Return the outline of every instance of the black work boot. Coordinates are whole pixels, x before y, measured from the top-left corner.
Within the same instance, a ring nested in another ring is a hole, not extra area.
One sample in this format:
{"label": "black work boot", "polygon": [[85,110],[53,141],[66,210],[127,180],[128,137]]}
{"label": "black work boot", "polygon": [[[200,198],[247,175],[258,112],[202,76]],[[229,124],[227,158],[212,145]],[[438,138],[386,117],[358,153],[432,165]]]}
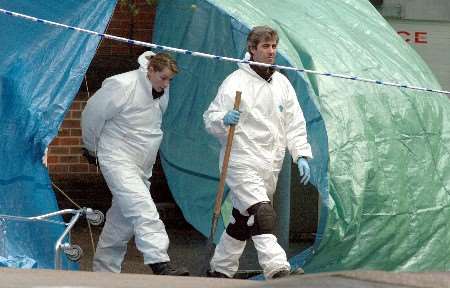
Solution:
{"label": "black work boot", "polygon": [[162,262],[158,263],[150,264],[149,265],[155,275],[159,275],[178,276],[188,276],[189,272],[184,268],[176,268],[171,265],[170,262]]}
{"label": "black work boot", "polygon": [[212,271],[208,269],[206,273],[207,278],[208,277],[215,278],[230,278],[230,277],[223,273],[216,271]]}
{"label": "black work boot", "polygon": [[281,270],[275,273],[272,277],[272,279],[277,279],[286,277],[290,275],[290,271],[286,269],[282,269],[284,270]]}

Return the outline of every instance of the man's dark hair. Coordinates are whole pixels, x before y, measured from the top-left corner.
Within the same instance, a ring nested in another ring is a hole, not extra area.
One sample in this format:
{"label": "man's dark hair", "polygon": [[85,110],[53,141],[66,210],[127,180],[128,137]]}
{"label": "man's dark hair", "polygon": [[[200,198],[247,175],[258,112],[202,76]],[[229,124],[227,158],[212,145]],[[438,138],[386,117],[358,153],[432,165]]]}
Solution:
{"label": "man's dark hair", "polygon": [[247,48],[248,52],[251,52],[251,48],[257,49],[256,48],[257,46],[260,42],[265,41],[275,40],[278,45],[278,43],[279,39],[278,34],[275,30],[268,26],[264,25],[265,26],[256,26],[252,29],[248,35],[247,40]]}

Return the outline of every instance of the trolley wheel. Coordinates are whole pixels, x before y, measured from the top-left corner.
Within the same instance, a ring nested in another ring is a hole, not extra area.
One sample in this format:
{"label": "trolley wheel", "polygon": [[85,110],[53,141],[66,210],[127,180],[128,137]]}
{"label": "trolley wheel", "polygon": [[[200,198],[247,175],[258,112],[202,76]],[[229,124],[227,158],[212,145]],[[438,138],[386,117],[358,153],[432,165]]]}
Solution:
{"label": "trolley wheel", "polygon": [[71,245],[67,248],[64,249],[64,252],[68,260],[73,261],[71,262],[76,262],[82,257],[83,253],[83,252],[82,248],[78,245],[74,244],[76,245]]}
{"label": "trolley wheel", "polygon": [[97,210],[94,210],[88,214],[86,216],[88,220],[91,225],[97,226],[103,223],[105,219],[105,217],[103,213],[101,211]]}

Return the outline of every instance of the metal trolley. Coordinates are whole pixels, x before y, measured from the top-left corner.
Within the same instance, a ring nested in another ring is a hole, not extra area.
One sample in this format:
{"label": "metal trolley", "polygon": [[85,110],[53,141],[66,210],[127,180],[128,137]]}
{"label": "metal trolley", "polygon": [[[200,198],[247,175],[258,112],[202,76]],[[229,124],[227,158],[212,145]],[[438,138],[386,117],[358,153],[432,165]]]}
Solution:
{"label": "metal trolley", "polygon": [[[82,208],[80,209],[65,209],[50,213],[32,217],[26,217],[7,215],[0,215],[0,230],[2,234],[0,237],[1,240],[3,237],[3,244],[2,251],[5,251],[7,221],[41,221],[64,225],[66,227],[63,232],[57,240],[54,247],[54,267],[57,271],[62,269],[62,261],[61,254],[64,253],[68,260],[76,262],[82,257],[83,253],[82,248],[78,245],[70,243],[70,231],[81,217],[85,217],[90,224],[96,226],[100,225],[104,220],[103,212],[89,208]],[[72,216],[69,222],[64,222],[53,220],[50,218],[64,215],[72,215]]]}

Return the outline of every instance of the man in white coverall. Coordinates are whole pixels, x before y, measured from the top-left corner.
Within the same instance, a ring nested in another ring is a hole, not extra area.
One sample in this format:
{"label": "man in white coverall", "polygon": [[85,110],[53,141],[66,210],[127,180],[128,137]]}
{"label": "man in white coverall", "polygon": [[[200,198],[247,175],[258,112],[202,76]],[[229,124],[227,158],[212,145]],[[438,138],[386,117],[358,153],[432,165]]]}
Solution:
{"label": "man in white coverall", "polygon": [[[227,137],[227,129],[229,125],[236,125],[234,139],[230,157],[226,182],[230,188],[233,207],[231,219],[216,248],[207,273],[209,277],[233,277],[238,269],[240,257],[246,245],[246,240],[252,239],[257,251],[259,262],[267,279],[284,277],[290,274],[290,268],[285,251],[277,242],[274,232],[276,214],[270,202],[276,187],[277,180],[285,154],[286,144],[294,160],[298,165],[302,183],[306,185],[310,177],[310,170],[307,159],[312,158],[311,148],[307,141],[305,121],[294,90],[288,79],[283,75],[272,68],[246,64],[239,64],[239,69],[228,76],[219,88],[217,95],[203,116],[207,131],[218,138],[222,146],[220,159],[222,163]],[[252,61],[270,64],[274,64],[278,40],[277,32],[268,26],[259,26],[252,29],[247,38],[248,55]],[[236,91],[243,91],[239,111],[233,110]]]}
{"label": "man in white coverall", "polygon": [[163,135],[161,128],[162,116],[166,109],[169,101],[169,83],[178,71],[175,61],[166,53],[155,54],[148,51],[139,57],[139,69],[107,78],[100,89],[90,98],[82,114],[82,134],[84,144],[90,155],[98,157],[99,166],[113,196],[111,208],[107,212],[105,225],[101,234],[93,261],[93,271],[101,271],[120,272],[128,242],[134,235],[137,248],[144,255],[144,263],[150,266],[154,274],[163,275],[189,275],[185,269],[176,269],[171,265],[168,254],[169,238],[149,192],[152,170]]}

